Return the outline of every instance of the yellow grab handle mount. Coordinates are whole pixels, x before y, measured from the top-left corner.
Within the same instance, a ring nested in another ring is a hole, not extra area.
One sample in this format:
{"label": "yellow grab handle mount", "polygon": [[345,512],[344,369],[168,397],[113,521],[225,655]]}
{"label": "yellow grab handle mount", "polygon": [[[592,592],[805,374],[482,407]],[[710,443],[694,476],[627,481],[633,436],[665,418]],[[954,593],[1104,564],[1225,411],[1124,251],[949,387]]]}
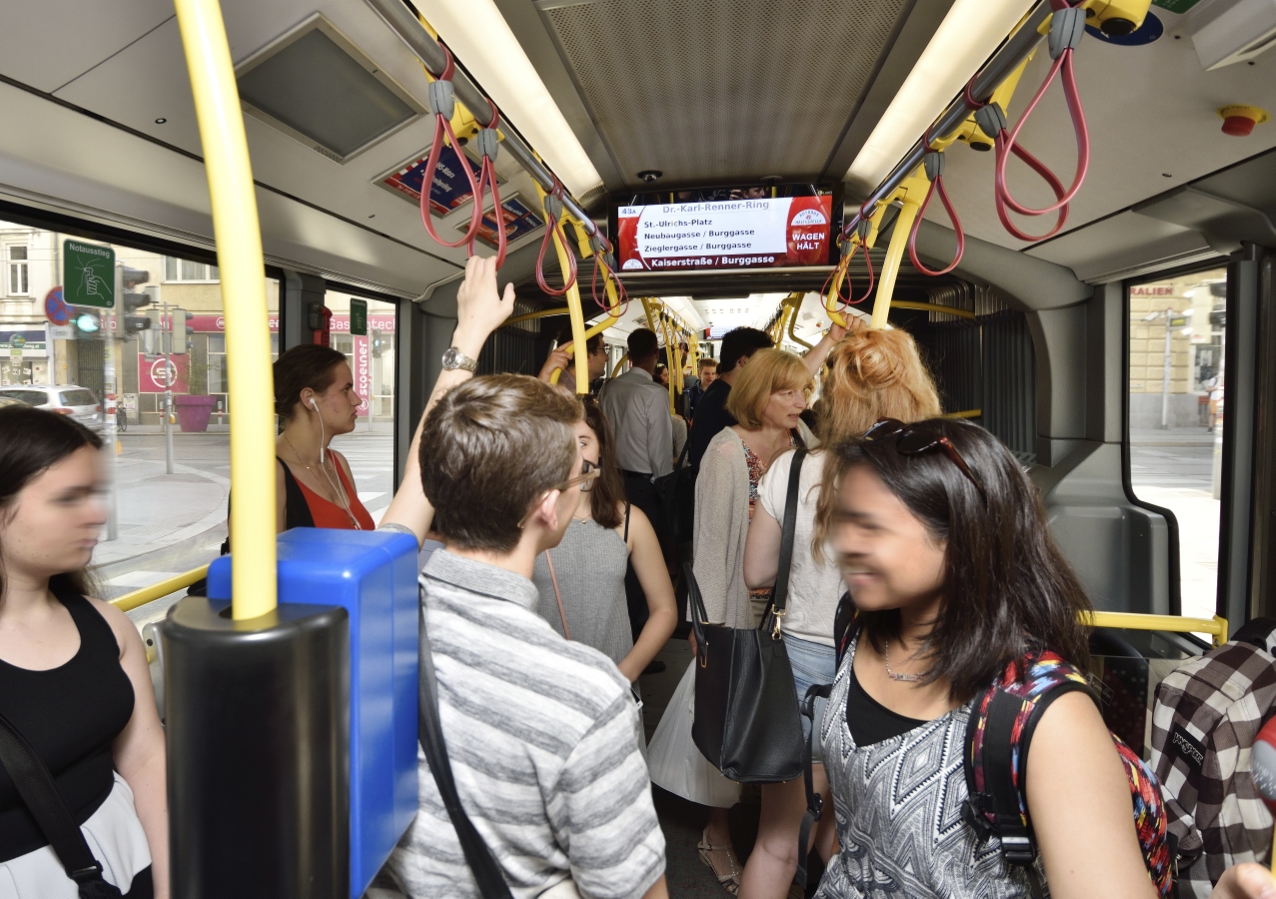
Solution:
{"label": "yellow grab handle mount", "polygon": [[175,0],[175,7],[186,58],[205,159],[223,297],[227,357],[235,359],[229,368],[231,482],[237,500],[230,510],[230,530],[235,542],[232,581],[232,617],[239,621],[272,613],[277,605],[274,394],[264,264],[254,186],[239,97],[222,14],[217,0]]}

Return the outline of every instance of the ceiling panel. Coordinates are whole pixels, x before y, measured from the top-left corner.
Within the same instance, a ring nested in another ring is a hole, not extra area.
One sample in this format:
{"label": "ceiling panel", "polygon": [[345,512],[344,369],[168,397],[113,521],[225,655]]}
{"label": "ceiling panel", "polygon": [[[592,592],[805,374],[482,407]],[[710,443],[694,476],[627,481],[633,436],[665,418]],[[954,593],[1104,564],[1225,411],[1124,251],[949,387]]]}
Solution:
{"label": "ceiling panel", "polygon": [[[1092,140],[1088,180],[1073,203],[1065,229],[1073,229],[1276,146],[1276,124],[1259,125],[1247,139],[1224,136],[1216,109],[1227,104],[1251,104],[1276,112],[1276,51],[1259,58],[1254,65],[1235,65],[1209,73],[1202,70],[1188,35],[1175,40],[1180,18],[1157,7],[1153,12],[1164,20],[1167,32],[1158,42],[1139,47],[1116,46],[1085,36],[1076,54],[1076,76]],[[1010,236],[997,219],[993,201],[994,156],[959,144],[949,152],[944,182],[968,233],[1003,246],[1021,248],[1028,245]],[[1024,145],[1070,184],[1076,165],[1076,146],[1064,99],[1056,81],[1020,134]],[[1032,206],[1054,201],[1049,189],[1024,165],[1013,159],[1008,168],[1011,190],[1016,198]],[[1040,84],[1051,62],[1044,45],[1029,65],[1009,110],[1012,125]],[[1054,216],[1044,216],[1019,225],[1031,233],[1043,233],[1053,226]],[[948,225],[942,206],[935,202],[925,216],[932,221]]]}
{"label": "ceiling panel", "polygon": [[74,0],[41,0],[37,2],[8,2],[3,7],[3,25],[0,29],[0,73],[46,92],[53,92],[130,44],[174,15],[172,0],[131,0],[127,3]]}
{"label": "ceiling panel", "polygon": [[663,185],[755,180],[771,174],[794,179],[817,179],[871,80],[890,37],[907,5],[904,0],[812,0],[802,3],[760,0],[745,5],[729,0],[595,0],[583,3],[547,4],[544,13],[555,31],[589,109],[628,185],[639,185],[638,171],[652,169],[664,172]]}

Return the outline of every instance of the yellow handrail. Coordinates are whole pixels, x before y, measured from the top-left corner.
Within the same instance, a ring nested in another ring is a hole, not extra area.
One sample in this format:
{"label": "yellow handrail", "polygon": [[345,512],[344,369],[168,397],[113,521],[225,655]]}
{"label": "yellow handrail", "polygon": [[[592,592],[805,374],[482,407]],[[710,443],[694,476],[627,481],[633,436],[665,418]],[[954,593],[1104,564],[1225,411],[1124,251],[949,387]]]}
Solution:
{"label": "yellow handrail", "polygon": [[1146,630],[1157,630],[1190,633],[1209,633],[1214,639],[1215,646],[1228,641],[1228,622],[1216,614],[1212,619],[1194,618],[1180,616],[1096,611],[1090,615],[1083,616],[1082,623],[1092,627],[1101,627]]}
{"label": "yellow handrail", "polygon": [[909,301],[893,301],[890,305],[894,308],[934,312],[956,316],[975,321],[976,317],[974,312],[960,308],[923,302]]}
{"label": "yellow handrail", "polygon": [[895,221],[873,307],[871,325],[872,329],[884,329],[886,325],[896,280],[912,227],[930,184],[918,168],[897,190],[894,199],[902,200],[902,207]]}
{"label": "yellow handrail", "polygon": [[982,409],[971,409],[943,414],[941,418],[958,419],[968,419],[982,417]]}
{"label": "yellow handrail", "polygon": [[503,322],[501,326],[507,326],[541,318],[568,315],[571,311],[566,307],[561,308],[547,309],[511,317]]}
{"label": "yellow handrail", "polygon": [[805,295],[799,292],[792,295],[790,299],[794,311],[790,318],[788,328],[788,336],[796,343],[808,349],[812,349],[813,345],[798,337],[795,332],[797,317],[797,312],[805,296]]}
{"label": "yellow handrail", "polygon": [[222,14],[217,0],[174,0],[185,52],[206,166],[223,296],[227,357],[234,360],[229,368],[231,481],[234,494],[242,499],[231,508],[230,525],[236,544],[232,581],[232,617],[238,620],[255,618],[272,612],[277,606],[273,380],[261,235],[242,112]]}
{"label": "yellow handrail", "polygon": [[207,575],[209,565],[205,565],[199,567],[148,586],[122,595],[110,600],[111,604],[126,612],[171,594],[181,589],[188,587]]}
{"label": "yellow handrail", "polygon": [[611,372],[611,378],[614,379],[619,375],[625,363],[628,359],[628,352],[625,352],[618,361]]}

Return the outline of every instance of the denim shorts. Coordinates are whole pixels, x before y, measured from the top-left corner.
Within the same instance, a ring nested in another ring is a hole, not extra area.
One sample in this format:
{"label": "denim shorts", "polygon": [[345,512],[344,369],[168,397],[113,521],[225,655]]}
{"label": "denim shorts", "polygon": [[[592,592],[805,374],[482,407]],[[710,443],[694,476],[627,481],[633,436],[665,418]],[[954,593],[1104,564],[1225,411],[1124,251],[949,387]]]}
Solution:
{"label": "denim shorts", "polygon": [[[792,670],[798,701],[803,702],[809,686],[832,683],[836,673],[836,652],[834,647],[801,639],[785,633],[783,636]],[[818,727],[828,700],[820,696],[815,703],[815,722],[817,726],[817,736],[813,749],[815,761],[822,761],[822,750]],[[811,722],[805,715],[801,715],[804,740],[809,739]]]}

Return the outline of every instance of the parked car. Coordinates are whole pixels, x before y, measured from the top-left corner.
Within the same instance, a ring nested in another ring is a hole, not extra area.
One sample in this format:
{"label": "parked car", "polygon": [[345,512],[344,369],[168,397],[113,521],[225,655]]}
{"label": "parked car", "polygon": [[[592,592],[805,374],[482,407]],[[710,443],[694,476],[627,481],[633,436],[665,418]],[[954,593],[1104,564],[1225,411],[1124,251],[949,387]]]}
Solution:
{"label": "parked car", "polygon": [[101,432],[106,426],[102,407],[94,393],[89,389],[75,385],[24,385],[18,386],[0,387],[0,396],[27,403],[32,406],[71,416],[94,432]]}
{"label": "parked car", "polygon": [[4,408],[5,406],[16,405],[25,405],[22,401],[10,397],[0,396],[0,408]]}

